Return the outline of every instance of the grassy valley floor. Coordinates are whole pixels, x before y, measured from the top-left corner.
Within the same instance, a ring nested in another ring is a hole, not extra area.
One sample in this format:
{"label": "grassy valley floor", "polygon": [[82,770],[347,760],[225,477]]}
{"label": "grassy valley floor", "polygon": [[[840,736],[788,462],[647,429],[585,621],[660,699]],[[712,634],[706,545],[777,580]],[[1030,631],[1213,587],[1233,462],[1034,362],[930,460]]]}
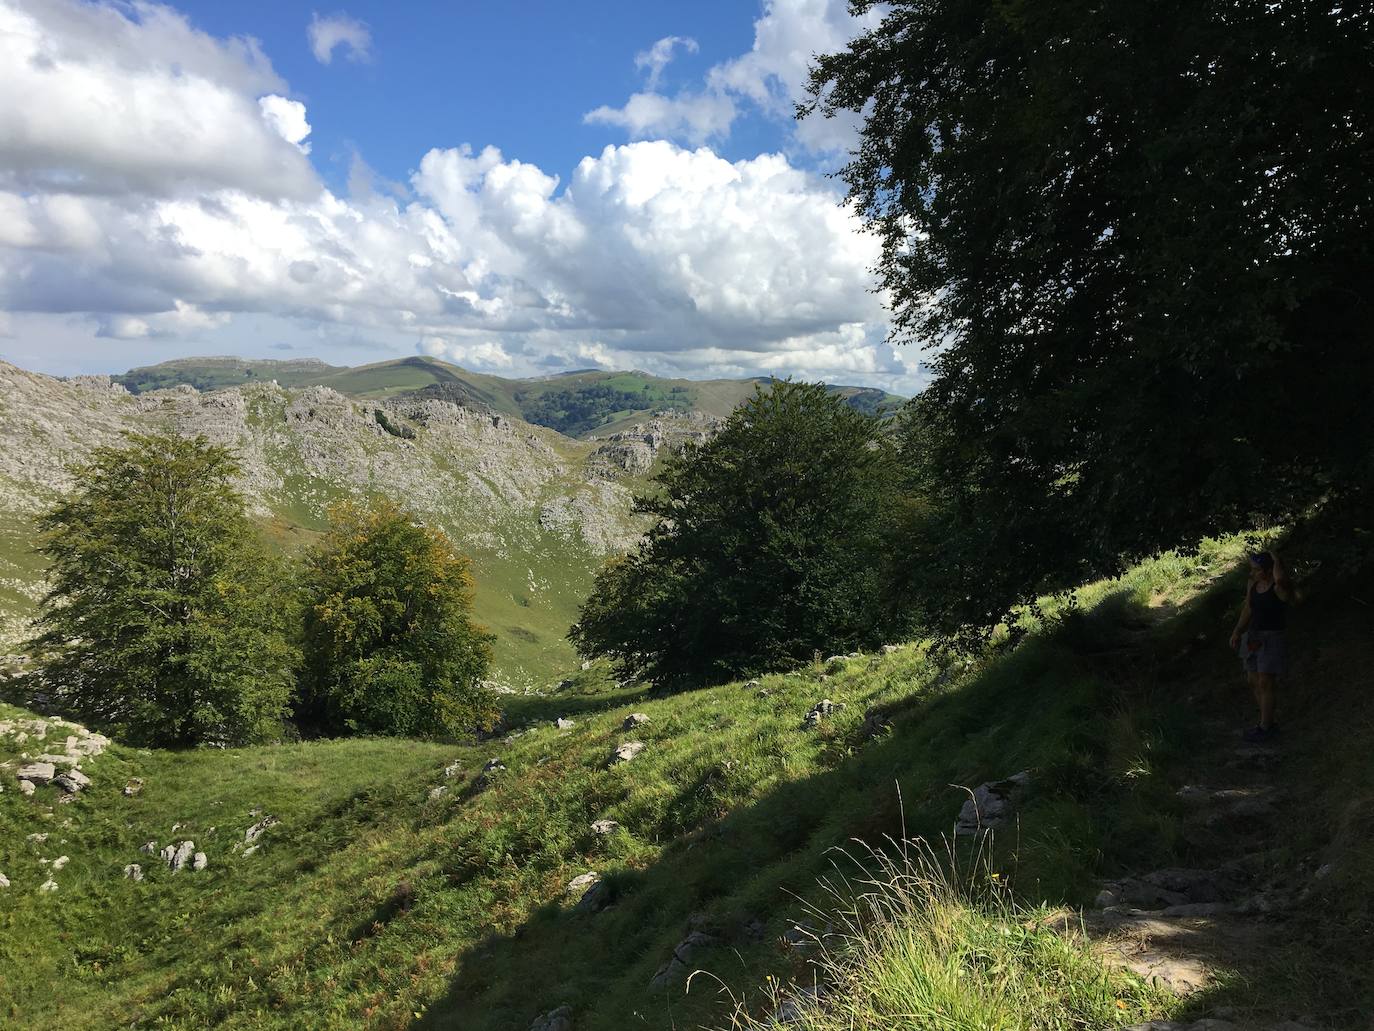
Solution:
{"label": "grassy valley floor", "polygon": [[[1374,857],[1374,711],[1356,653],[1369,642],[1374,619],[1336,583],[1314,591],[1294,619],[1295,674],[1285,692],[1285,736],[1272,769],[1279,801],[1248,827],[1197,834],[1184,787],[1224,770],[1250,707],[1226,640],[1240,595],[1239,542],[1224,542],[1189,560],[1170,555],[1079,593],[1076,607],[1053,606],[1019,645],[974,662],[948,659],[917,641],[888,653],[822,662],[799,672],[660,698],[587,670],[557,695],[512,699],[515,737],[471,746],[368,739],[177,753],[113,747],[81,766],[94,783],[66,804],[52,786],[21,796],[13,773],[46,744],[0,736],[0,870],[11,883],[0,891],[0,1025],[18,1028],[210,1027],[526,1029],[539,1015],[567,1005],[574,1029],[726,1026],[775,1014],[778,996],[823,979],[832,994],[800,1027],[1103,1027],[1225,1010],[1245,1028],[1300,1016],[1313,1028],[1348,1028],[1374,1005],[1369,965]],[[1096,944],[1054,932],[1051,908],[1089,909],[1104,881],[1164,868],[1212,868],[1235,853],[1252,854],[1305,890],[1256,918],[1284,948],[1226,955],[1187,998],[1100,964]],[[869,845],[915,835],[942,846],[970,786],[1030,769],[1033,789],[949,904],[956,933],[904,952],[907,934],[846,946],[842,911],[854,903],[837,874]],[[1019,1025],[979,1024],[973,1016],[886,1010],[874,986],[931,983],[917,968],[930,957],[992,993],[1064,983]],[[209,865],[175,872],[138,847],[193,839]],[[568,882],[595,870],[605,882],[582,912]],[[245,831],[268,814],[277,818],[246,855]],[[631,761],[610,765],[614,749],[633,740],[645,746]],[[808,726],[804,717],[823,698],[842,705]],[[1013,937],[1025,948],[969,948]],[[139,883],[121,875],[130,862],[146,871]],[[822,950],[808,935],[841,932]],[[121,791],[134,776],[145,784],[132,798]]]}

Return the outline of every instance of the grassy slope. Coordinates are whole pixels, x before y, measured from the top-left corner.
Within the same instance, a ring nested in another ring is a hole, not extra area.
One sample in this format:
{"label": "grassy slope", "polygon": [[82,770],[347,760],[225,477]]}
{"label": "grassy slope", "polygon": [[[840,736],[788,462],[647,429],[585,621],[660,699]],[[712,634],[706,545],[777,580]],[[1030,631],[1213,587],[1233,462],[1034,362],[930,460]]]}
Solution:
{"label": "grassy slope", "polygon": [[[1204,704],[1241,720],[1245,711],[1224,639],[1238,590],[1233,577],[1205,586],[1234,565],[1235,545],[1190,561],[1169,557],[1081,593],[1082,610],[1003,657],[942,671],[921,646],[766,680],[768,698],[738,683],[658,700],[604,684],[593,671],[559,697],[516,699],[511,717],[534,728],[508,745],[451,746],[359,741],[183,755],[118,748],[95,762],[91,792],[50,816],[9,788],[0,797],[0,867],[13,881],[0,922],[0,1016],[13,1027],[401,1027],[524,1028],[537,1013],[570,1003],[579,1029],[724,1023],[729,1006],[699,978],[690,994],[646,986],[694,917],[724,942],[692,958],[759,1006],[766,976],[805,979],[804,963],[775,942],[834,858],[831,847],[902,831],[935,837],[948,829],[963,796],[951,787],[1034,767],[1040,788],[995,858],[1023,898],[1053,902],[1090,899],[1098,877],[1124,870],[1202,863],[1181,836],[1177,790]],[[1342,749],[1296,735],[1288,774],[1302,803],[1282,839],[1296,855],[1326,846],[1335,827],[1344,857],[1332,885],[1351,921],[1325,921],[1275,970],[1242,970],[1222,998],[1263,1012],[1301,1000],[1310,1013],[1327,1006],[1313,965],[1337,964],[1347,1005],[1370,1003],[1371,986],[1349,963],[1367,950],[1371,892],[1358,864],[1370,860],[1372,710],[1354,662],[1371,621],[1347,614],[1326,628],[1315,676],[1296,685],[1293,730],[1340,721]],[[166,843],[175,820],[210,854],[210,870],[193,876],[153,868],[141,886],[118,878],[146,837]],[[23,836],[71,819],[55,846],[73,857],[56,896],[32,891],[42,872]],[[591,868],[609,875],[618,902],[597,916],[570,913],[562,885]],[[281,817],[262,854],[245,860],[227,853],[257,805]],[[1160,662],[1104,673],[1099,656],[1144,641]],[[817,733],[800,730],[802,714],[823,695],[848,705]],[[891,715],[893,731],[864,745],[857,730],[870,705]],[[1117,986],[1131,999],[1121,1024],[1169,1008],[1153,995]],[[633,736],[649,745],[631,764],[605,769],[612,747]],[[426,800],[450,759],[463,763],[445,798]],[[492,755],[509,767],[484,791],[473,780]],[[1310,636],[1329,614],[1314,602],[1295,630]],[[142,798],[123,799],[117,791],[129,774],[149,781]],[[653,719],[633,735],[619,729],[631,707]],[[607,816],[624,828],[603,840],[588,825]],[[1312,703],[1319,691],[1336,697],[1334,714]],[[578,720],[571,732],[551,727],[555,714]]]}

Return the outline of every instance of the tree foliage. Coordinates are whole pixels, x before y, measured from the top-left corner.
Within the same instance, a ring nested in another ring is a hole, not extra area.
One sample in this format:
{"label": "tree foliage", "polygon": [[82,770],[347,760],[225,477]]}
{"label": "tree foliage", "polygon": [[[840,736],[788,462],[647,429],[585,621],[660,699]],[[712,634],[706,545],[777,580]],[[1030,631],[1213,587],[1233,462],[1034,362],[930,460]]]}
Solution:
{"label": "tree foliage", "polygon": [[267,556],[249,526],[242,499],[231,484],[237,469],[232,453],[203,439],[129,434],[124,448],[99,447],[87,463],[74,469],[77,489],[43,516],[41,552],[51,561],[51,588],[43,602],[36,639],[28,646],[38,661],[35,687],[83,719],[112,729],[134,744],[179,745],[260,741],[276,736],[291,691],[294,656],[284,637],[290,621],[290,604],[279,565]]}
{"label": "tree foliage", "polygon": [[661,518],[635,552],[604,567],[569,636],[585,656],[609,656],[623,673],[672,685],[790,667],[815,653],[876,645],[896,626],[882,591],[886,525],[895,503],[893,454],[876,421],[857,412],[819,385],[777,382],[737,409],[715,437],[670,460],[656,479],[658,493],[638,500],[638,509]]}
{"label": "tree foliage", "polygon": [[1262,520],[1283,520],[1313,501],[1371,481],[1374,428],[1366,399],[1374,379],[1369,282],[1374,271],[1374,135],[1374,24],[1359,7],[1286,0],[1067,1],[892,0],[880,26],[816,65],[811,109],[864,111],[861,141],[842,173],[854,202],[884,243],[879,273],[892,299],[894,336],[933,347],[933,382],[909,415],[907,454],[931,504],[910,572],[946,622],[985,620],[1037,590],[1118,569],[1123,559]]}
{"label": "tree foliage", "polygon": [[308,557],[304,577],[304,658],[297,718],[305,730],[325,734],[371,733],[423,737],[459,736],[492,726],[498,715],[483,680],[489,670],[491,635],[471,621],[472,585],[468,559],[457,553],[443,531],[420,525],[411,514],[387,499],[366,507],[347,502],[331,510],[331,528],[322,542]]}

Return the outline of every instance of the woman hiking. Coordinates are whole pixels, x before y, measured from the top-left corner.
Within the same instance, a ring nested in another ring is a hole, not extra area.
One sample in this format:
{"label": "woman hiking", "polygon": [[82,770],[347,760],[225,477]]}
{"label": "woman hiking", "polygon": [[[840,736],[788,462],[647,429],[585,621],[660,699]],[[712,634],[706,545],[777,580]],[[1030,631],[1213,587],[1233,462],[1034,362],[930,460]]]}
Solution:
{"label": "woman hiking", "polygon": [[1288,670],[1284,636],[1287,606],[1294,599],[1291,584],[1277,556],[1270,550],[1249,555],[1250,575],[1244,603],[1230,641],[1231,646],[1240,656],[1259,710],[1259,724],[1244,733],[1244,740],[1252,742],[1269,741],[1277,732],[1274,714],[1277,681]]}

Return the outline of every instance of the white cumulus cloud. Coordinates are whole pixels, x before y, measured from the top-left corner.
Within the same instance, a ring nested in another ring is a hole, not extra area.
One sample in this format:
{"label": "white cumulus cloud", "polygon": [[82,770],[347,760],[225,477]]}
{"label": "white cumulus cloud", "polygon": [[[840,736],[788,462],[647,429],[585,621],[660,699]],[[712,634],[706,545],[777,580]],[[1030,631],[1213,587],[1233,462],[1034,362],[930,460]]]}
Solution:
{"label": "white cumulus cloud", "polygon": [[[0,0],[0,27],[23,29],[0,40],[32,66],[36,53],[80,74],[97,75],[114,105],[151,82],[178,119],[186,83],[220,101],[180,128],[175,149],[141,118],[96,118],[62,80],[0,62],[0,81],[23,84],[34,103],[67,104],[75,127],[60,149],[0,145],[0,312],[12,313],[22,347],[44,338],[72,340],[76,326],[133,356],[138,341],[212,339],[217,350],[310,347],[420,349],[472,367],[518,375],[575,366],[632,367],[691,375],[739,375],[778,371],[899,383],[915,374],[883,343],[885,316],[871,273],[879,248],[827,181],[776,153],[735,161],[659,139],[609,146],[560,175],[486,147],[436,147],[422,156],[406,190],[359,188],[342,197],[318,183],[303,151],[311,134],[305,106],[294,100],[253,44],[208,38],[166,8],[50,0],[42,5]],[[0,131],[13,132],[14,112],[0,104]],[[221,134],[245,144],[245,153],[226,151]]]}
{"label": "white cumulus cloud", "polygon": [[315,12],[306,30],[312,52],[316,59],[323,64],[331,64],[335,48],[346,47],[347,55],[353,61],[364,61],[370,58],[371,38],[370,30],[366,24],[341,12],[322,17]]}
{"label": "white cumulus cloud", "polygon": [[[750,51],[711,67],[702,84],[666,96],[657,91],[661,71],[671,59],[678,37],[665,37],[635,57],[636,66],[650,69],[647,90],[633,94],[622,107],[601,106],[585,115],[586,122],[619,126],[634,140],[659,136],[695,143],[727,136],[742,106],[752,106],[772,118],[791,123],[797,103],[806,100],[810,68],[816,55],[836,51],[881,20],[881,8],[856,18],[849,13],[847,0],[768,0],[754,25],[755,39]],[[852,144],[858,119],[841,115],[834,118],[811,117],[793,126],[793,137],[802,147],[819,152],[843,151]]]}
{"label": "white cumulus cloud", "polygon": [[259,98],[259,106],[266,121],[284,140],[295,145],[304,153],[309,154],[310,145],[303,142],[312,130],[306,116],[305,104],[272,94]]}
{"label": "white cumulus cloud", "polygon": [[133,192],[164,194],[181,190],[229,187],[275,196],[304,196],[314,192],[318,181],[307,160],[263,119],[257,96],[286,90],[254,40],[217,40],[192,28],[182,14],[153,4],[89,4],[66,0],[0,0],[0,159],[0,189],[118,194]]}
{"label": "white cumulus cloud", "polygon": [[650,92],[656,91],[663,71],[673,59],[676,49],[680,48],[689,53],[698,53],[699,46],[695,39],[689,37],[669,36],[657,40],[650,48],[635,55],[635,67],[647,70],[646,90]]}

